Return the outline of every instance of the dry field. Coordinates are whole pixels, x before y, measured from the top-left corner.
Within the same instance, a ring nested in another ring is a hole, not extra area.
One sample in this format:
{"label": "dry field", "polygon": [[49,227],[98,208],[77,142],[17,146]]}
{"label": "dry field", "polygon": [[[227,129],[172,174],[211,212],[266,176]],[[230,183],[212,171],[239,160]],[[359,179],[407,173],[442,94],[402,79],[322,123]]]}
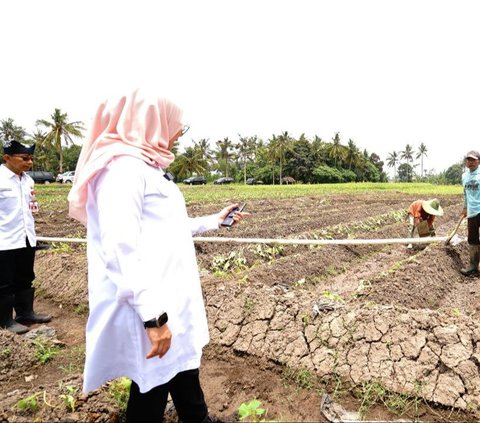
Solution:
{"label": "dry field", "polygon": [[[239,405],[257,398],[268,412],[258,419],[281,421],[325,421],[342,418],[342,408],[366,420],[391,421],[478,421],[480,397],[480,340],[479,309],[480,287],[477,279],[464,277],[457,271],[467,258],[466,242],[450,247],[441,242],[410,250],[399,244],[351,246],[319,246],[240,244],[197,242],[196,247],[210,329],[211,342],[205,351],[201,377],[211,414],[225,421],[237,421]],[[37,309],[52,313],[54,318],[48,326],[56,332],[49,338],[38,338],[35,342],[0,330],[0,419],[7,421],[121,421],[125,390],[120,379],[87,396],[80,393],[84,350],[84,329],[87,316],[86,262],[84,246],[56,243],[50,250],[38,252],[36,266],[38,294]],[[249,220],[230,229],[201,235],[255,238],[361,239],[402,238],[406,235],[404,213],[410,202],[421,197],[394,191],[310,195],[294,198],[254,198],[248,201]],[[37,233],[42,236],[84,236],[84,229],[67,217],[65,200],[41,210],[37,218]],[[462,195],[438,195],[446,214],[437,220],[437,236],[446,236],[454,228],[463,204]],[[224,203],[189,201],[188,208],[191,216],[216,212]],[[466,228],[462,224],[458,234],[465,235]],[[170,410],[168,419],[175,420],[174,411]]]}

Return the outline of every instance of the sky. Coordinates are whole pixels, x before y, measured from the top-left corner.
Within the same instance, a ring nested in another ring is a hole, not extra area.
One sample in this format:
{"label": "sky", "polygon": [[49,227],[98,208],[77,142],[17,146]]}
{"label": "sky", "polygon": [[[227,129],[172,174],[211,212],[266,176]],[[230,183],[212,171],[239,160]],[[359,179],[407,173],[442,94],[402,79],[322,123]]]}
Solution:
{"label": "sky", "polygon": [[402,151],[408,143],[417,151],[422,141],[428,148],[424,169],[439,172],[460,161],[470,149],[480,150],[480,113],[479,6],[477,0],[330,0],[245,0],[241,1],[219,0],[16,0],[0,2],[0,42],[2,57],[0,68],[0,119],[11,118],[30,132],[34,132],[36,119],[48,119],[56,107],[66,112],[71,121],[83,121],[88,129],[99,103],[112,93],[146,86],[173,101],[185,111],[185,121],[191,128],[183,141],[184,146],[206,137],[214,147],[216,141],[228,137],[236,142],[240,136],[257,136],[265,140],[284,131],[297,138],[303,133],[312,139],[316,135],[329,142],[337,131],[344,146],[351,138],[360,149],[377,153],[385,162],[389,153]]}

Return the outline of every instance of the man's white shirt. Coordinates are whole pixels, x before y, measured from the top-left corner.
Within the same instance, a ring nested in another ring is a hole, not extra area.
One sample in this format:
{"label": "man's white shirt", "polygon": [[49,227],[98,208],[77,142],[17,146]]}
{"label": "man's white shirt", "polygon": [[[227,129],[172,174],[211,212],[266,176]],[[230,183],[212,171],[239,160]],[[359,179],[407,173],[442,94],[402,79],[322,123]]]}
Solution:
{"label": "man's white shirt", "polygon": [[32,247],[36,245],[36,236],[34,226],[34,221],[30,206],[33,196],[34,180],[24,172],[20,178],[3,164],[0,167],[0,251],[22,248],[26,248],[26,237]]}

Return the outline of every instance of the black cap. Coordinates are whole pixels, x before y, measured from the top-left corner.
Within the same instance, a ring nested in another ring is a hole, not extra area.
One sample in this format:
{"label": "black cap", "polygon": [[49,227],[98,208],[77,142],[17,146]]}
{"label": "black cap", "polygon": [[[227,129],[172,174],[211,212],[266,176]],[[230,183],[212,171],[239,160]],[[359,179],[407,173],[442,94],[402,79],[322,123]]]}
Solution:
{"label": "black cap", "polygon": [[20,143],[14,140],[7,140],[3,142],[3,150],[4,154],[10,154],[8,155],[19,154],[26,154],[33,155],[34,153],[35,148],[35,144],[29,145],[28,146]]}

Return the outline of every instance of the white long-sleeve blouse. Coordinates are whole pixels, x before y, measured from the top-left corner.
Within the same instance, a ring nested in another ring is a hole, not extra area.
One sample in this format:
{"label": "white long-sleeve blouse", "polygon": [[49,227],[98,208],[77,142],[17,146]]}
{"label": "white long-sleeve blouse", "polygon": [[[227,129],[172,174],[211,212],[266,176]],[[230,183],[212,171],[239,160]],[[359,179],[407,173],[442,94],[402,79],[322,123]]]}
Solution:
{"label": "white long-sleeve blouse", "polygon": [[[124,376],[133,379],[139,386],[141,392],[146,392],[154,387],[167,382],[179,372],[199,367],[203,347],[209,340],[207,324],[192,234],[218,228],[218,217],[214,215],[192,219],[188,217],[183,196],[175,183],[165,178],[163,171],[133,157],[122,156],[115,159],[89,183],[87,207],[87,242],[89,306],[90,311],[86,333],[86,357],[84,377],[84,391],[89,392],[109,380]],[[166,311],[169,317],[168,324],[173,336],[170,349],[163,358],[145,359],[151,347],[142,322],[151,319]]]}

